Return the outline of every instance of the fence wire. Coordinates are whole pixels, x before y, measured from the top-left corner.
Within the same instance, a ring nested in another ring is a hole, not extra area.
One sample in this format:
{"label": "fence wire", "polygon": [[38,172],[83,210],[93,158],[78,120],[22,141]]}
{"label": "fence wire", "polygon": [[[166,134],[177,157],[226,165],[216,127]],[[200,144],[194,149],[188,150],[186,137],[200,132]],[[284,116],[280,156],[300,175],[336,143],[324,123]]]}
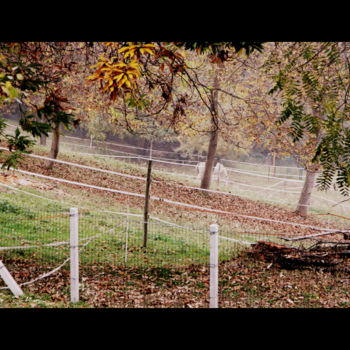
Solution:
{"label": "fence wire", "polygon": [[[143,216],[96,209],[79,208],[79,252],[81,284],[81,299],[94,306],[133,307],[209,307],[209,227],[190,226],[171,223],[151,216],[148,222],[147,247],[143,247],[144,223]],[[69,276],[70,238],[69,205],[56,201],[47,201],[23,192],[8,189],[0,191],[0,258],[13,274],[19,284],[26,286],[48,277],[53,278],[59,269],[66,271],[64,283],[57,292],[69,301]],[[277,243],[286,243],[281,240],[281,232],[271,230],[268,232],[258,228],[247,227],[234,221],[230,224],[220,223],[220,216],[210,214],[219,224],[219,272],[225,263],[231,261],[242,251],[248,249],[259,240],[266,240]],[[237,292],[233,286],[227,286],[227,274],[219,278],[219,308],[229,304],[230,298]],[[6,286],[0,280],[0,290]]]}
{"label": "fence wire", "polygon": [[[122,215],[90,209],[81,209],[79,215],[79,234],[81,282],[81,293],[84,301],[84,291],[89,291],[85,281],[91,279],[92,274],[98,275],[97,279],[104,279],[109,276],[109,289],[119,291],[119,304],[113,304],[122,307],[186,307],[190,298],[196,307],[208,307],[208,291],[206,287],[207,282],[203,284],[201,301],[195,302],[189,297],[190,292],[185,287],[197,272],[202,271],[208,281],[209,245],[209,237],[208,228],[193,228],[174,224],[151,217],[148,222],[148,231],[147,248],[143,247],[144,221],[142,217]],[[11,267],[10,271],[17,277],[17,282],[23,286],[37,282],[42,277],[53,276],[59,267],[69,271],[69,264],[65,264],[69,259],[69,238],[70,234],[69,219],[69,208],[62,203],[45,201],[33,197],[31,202],[26,194],[10,190],[0,192],[0,259]],[[228,259],[240,247],[238,241],[228,237],[220,241],[220,260]],[[166,296],[167,304],[160,303],[159,289],[174,282],[185,291]],[[101,305],[96,292],[96,305]],[[1,280],[1,290],[6,287]],[[64,285],[69,286],[68,278]],[[64,293],[69,294],[68,287]],[[39,267],[33,270],[33,265]],[[201,286],[201,281],[195,287]],[[54,273],[50,274],[51,269]]]}

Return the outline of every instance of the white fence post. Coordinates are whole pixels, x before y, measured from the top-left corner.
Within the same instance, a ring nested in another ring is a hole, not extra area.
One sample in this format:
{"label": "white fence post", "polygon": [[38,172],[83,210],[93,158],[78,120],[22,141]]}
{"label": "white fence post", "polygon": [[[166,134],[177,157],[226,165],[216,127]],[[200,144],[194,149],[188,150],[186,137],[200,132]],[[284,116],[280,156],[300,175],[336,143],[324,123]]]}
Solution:
{"label": "white fence post", "polygon": [[23,295],[23,291],[13,278],[1,260],[0,261],[0,275],[5,282],[8,287],[15,296],[21,296]]}
{"label": "white fence post", "polygon": [[218,308],[218,266],[219,268],[218,259],[218,224],[211,224],[210,227],[210,275],[209,308]]}
{"label": "white fence post", "polygon": [[70,208],[70,291],[71,297],[70,299],[73,304],[79,301],[79,249],[78,245],[79,241],[78,222],[78,208]]}

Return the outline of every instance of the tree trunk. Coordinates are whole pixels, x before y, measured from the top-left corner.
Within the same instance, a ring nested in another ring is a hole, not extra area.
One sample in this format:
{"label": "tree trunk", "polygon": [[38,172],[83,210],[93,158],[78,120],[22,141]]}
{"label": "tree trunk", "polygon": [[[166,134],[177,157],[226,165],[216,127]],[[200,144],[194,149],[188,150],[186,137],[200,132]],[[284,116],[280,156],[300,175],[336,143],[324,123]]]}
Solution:
{"label": "tree trunk", "polygon": [[[45,146],[46,146],[46,143],[47,139],[46,135],[42,134],[40,136],[40,145]],[[41,122],[41,120],[37,115],[36,120],[37,122]]]}
{"label": "tree trunk", "polygon": [[206,161],[205,168],[202,180],[201,181],[201,188],[205,189],[209,189],[211,181],[212,172],[213,170],[218,140],[219,131],[218,129],[216,130],[211,132],[209,144],[208,149],[207,159]]}
{"label": "tree trunk", "polygon": [[[302,191],[299,200],[296,211],[296,213],[306,218],[308,211],[311,200],[311,196],[313,188],[315,184],[316,175],[319,168],[319,164],[314,164],[306,169],[306,174],[304,183]],[[316,134],[316,145],[318,145],[322,137],[322,133],[320,129]],[[312,108],[313,113],[321,119],[323,119],[318,111]]]}
{"label": "tree trunk", "polygon": [[296,211],[296,213],[304,217],[308,216],[307,215],[308,209],[311,199],[312,190],[314,186],[316,177],[316,171],[311,171],[307,170],[305,180]]}
{"label": "tree trunk", "polygon": [[46,143],[47,139],[46,135],[43,135],[43,133],[40,137],[40,145],[45,146],[46,146]]}
{"label": "tree trunk", "polygon": [[[59,147],[60,131],[60,124],[59,124],[53,129],[52,136],[52,140],[50,152],[49,157],[55,159],[56,159],[59,151]],[[54,162],[52,161],[47,161],[46,164],[46,168],[48,169],[52,169]]]}
{"label": "tree trunk", "polygon": [[214,82],[213,86],[214,88],[211,93],[211,103],[212,123],[214,130],[210,134],[210,139],[208,148],[207,157],[204,173],[201,182],[201,188],[205,189],[209,189],[211,181],[212,172],[213,170],[218,141],[219,132],[218,119],[218,91],[219,85],[218,72],[217,70],[214,78]]}

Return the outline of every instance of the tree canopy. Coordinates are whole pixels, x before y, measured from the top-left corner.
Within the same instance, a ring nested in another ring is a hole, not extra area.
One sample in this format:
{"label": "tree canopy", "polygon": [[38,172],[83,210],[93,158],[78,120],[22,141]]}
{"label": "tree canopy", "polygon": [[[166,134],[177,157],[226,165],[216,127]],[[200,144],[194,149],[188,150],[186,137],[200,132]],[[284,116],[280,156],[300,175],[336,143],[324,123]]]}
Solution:
{"label": "tree canopy", "polygon": [[349,43],[327,42],[298,42],[296,43],[277,43],[266,65],[268,69],[275,71],[274,79],[276,83],[269,93],[280,93],[282,97],[283,109],[277,122],[281,125],[289,120],[292,130],[290,134],[294,142],[300,142],[306,134],[312,135],[318,140],[314,150],[312,160],[313,164],[320,164],[322,168],[322,174],[317,178],[321,189],[329,189],[335,178],[335,185],[344,195],[348,194],[350,183],[350,155],[349,102],[350,80]]}
{"label": "tree canopy", "polygon": [[[22,130],[29,132],[34,138],[52,131],[59,117],[63,125],[74,126],[81,120],[87,120],[92,110],[99,115],[108,115],[109,121],[118,123],[130,131],[143,129],[145,135],[150,129],[164,128],[176,133],[186,130],[211,132],[220,124],[227,133],[222,132],[225,142],[229,141],[229,126],[239,122],[239,127],[246,127],[251,137],[265,136],[264,145],[274,151],[282,150],[283,140],[278,141],[278,136],[289,132],[291,151],[304,148],[305,161],[318,167],[322,173],[318,180],[320,187],[326,189],[333,185],[334,180],[338,189],[346,196],[350,187],[350,161],[349,101],[350,81],[349,42],[281,42],[277,43],[251,42],[189,42],[93,42],[89,43],[63,42],[44,42],[0,43],[0,107],[16,102],[21,106],[20,126]],[[0,119],[0,137],[8,145],[11,155],[2,165],[8,167],[15,166],[17,161],[33,142],[18,129],[14,135],[5,135],[5,122]],[[264,64],[257,63],[256,57],[267,57]],[[249,66],[255,68],[249,73],[245,68]],[[252,58],[249,62],[241,56]],[[229,79],[230,74],[235,78]]]}

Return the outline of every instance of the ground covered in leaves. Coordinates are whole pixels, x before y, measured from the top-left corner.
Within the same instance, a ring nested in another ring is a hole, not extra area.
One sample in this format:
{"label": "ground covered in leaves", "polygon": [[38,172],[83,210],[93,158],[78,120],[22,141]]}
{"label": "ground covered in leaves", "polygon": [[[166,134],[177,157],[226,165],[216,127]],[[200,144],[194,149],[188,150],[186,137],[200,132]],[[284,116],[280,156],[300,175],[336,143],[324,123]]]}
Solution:
{"label": "ground covered in leaves", "polygon": [[[327,271],[321,268],[285,269],[278,265],[247,252],[242,252],[239,256],[220,264],[219,284],[220,288],[219,307],[224,308],[342,308],[350,306],[350,275],[346,272]],[[101,265],[97,266],[85,266],[80,272],[81,283],[80,302],[74,307],[114,308],[208,308],[209,278],[208,266],[193,265],[183,269],[159,267],[155,268],[109,267]],[[0,290],[0,307],[39,307],[60,308],[73,306],[69,301],[69,271],[61,269],[55,274],[23,288],[25,296],[20,298],[10,297],[10,291]],[[49,266],[36,266],[30,261],[16,260],[3,261],[19,283],[24,282],[48,270]]]}
{"label": "ground covered in leaves", "polygon": [[[350,307],[349,273],[344,271],[331,271],[317,267],[287,269],[273,261],[268,261],[260,256],[241,253],[238,256],[220,264],[219,284],[220,290],[219,306],[223,308],[306,308],[317,307],[327,308]],[[186,268],[166,267],[140,267],[93,265],[83,265],[81,269],[81,302],[74,306],[101,308],[207,308],[209,304],[209,270],[207,265],[191,265]],[[252,215],[274,220],[288,221],[306,225],[324,226],[316,217],[303,218],[288,210],[280,207],[235,196],[201,192],[189,188],[179,187],[180,182],[171,182],[155,175],[154,180],[160,181],[151,187],[151,194],[159,197],[215,209],[225,210],[243,215]],[[0,307],[72,307],[69,301],[69,272],[67,264],[66,269],[62,269],[51,276],[24,287],[25,297],[13,298],[8,290],[0,290]],[[144,181],[119,177],[90,170],[81,170],[62,164],[56,164],[52,170],[45,169],[43,161],[32,159],[27,162],[22,162],[19,168],[47,175],[90,184],[143,194],[145,186]],[[241,226],[248,225],[259,231],[286,236],[305,235],[316,232],[313,229],[271,221],[259,221],[232,215],[221,215],[223,219]],[[16,174],[5,176],[1,181],[10,185],[22,185],[56,193],[63,199],[69,196],[69,189],[83,189],[75,185],[62,185]],[[153,201],[150,210],[153,215],[164,214],[178,224],[183,218],[195,222],[203,222],[210,219],[210,213],[190,210]],[[18,283],[26,282],[56,267],[35,263],[29,260],[3,260]],[[144,199],[126,196],[84,188],[84,196],[88,198],[98,195],[107,203],[117,202],[136,208],[143,208]],[[60,155],[61,159],[73,161],[92,166],[100,166],[92,161],[84,161],[78,157],[74,159]],[[128,171],[133,175],[145,175]]]}
{"label": "ground covered in leaves", "polygon": [[[313,228],[284,224],[285,221],[304,225],[325,226],[320,217],[310,216],[304,218],[292,211],[278,206],[248,199],[233,195],[225,195],[214,193],[208,193],[188,188],[181,187],[182,182],[165,180],[160,176],[153,175],[153,180],[158,181],[151,186],[151,195],[171,200],[208,208],[221,210],[244,215],[266,218],[275,221],[262,221],[240,216],[221,214],[216,214],[218,220],[227,223],[233,222],[237,225],[243,225],[254,227],[257,231],[273,235],[277,231],[278,235],[285,236],[305,235],[316,232]],[[86,169],[80,169],[64,164],[55,164],[52,170],[47,170],[44,165],[44,161],[39,159],[32,159],[21,162],[20,169],[73,181],[141,194],[145,193],[145,181],[117,176]],[[202,210],[188,208],[153,200],[150,204],[149,212],[153,215],[164,215],[171,218],[177,223],[183,219],[190,222],[208,220],[212,220],[213,214]],[[92,194],[100,195],[105,201],[114,202],[136,208],[143,208],[145,199],[112,193],[70,184],[64,185],[66,193],[71,188],[82,189],[87,198]],[[16,173],[17,178],[24,178],[20,181],[27,181],[27,186],[40,187],[45,190],[62,192],[57,183],[20,175]],[[61,154],[59,159],[101,168],[101,164],[96,161],[87,160],[77,155],[72,158]],[[126,171],[118,168],[112,170],[126,173],[130,175],[143,176],[142,169]],[[336,226],[328,223],[327,228],[335,228]],[[65,196],[60,193],[61,199]],[[107,171],[112,169],[106,167]]]}

